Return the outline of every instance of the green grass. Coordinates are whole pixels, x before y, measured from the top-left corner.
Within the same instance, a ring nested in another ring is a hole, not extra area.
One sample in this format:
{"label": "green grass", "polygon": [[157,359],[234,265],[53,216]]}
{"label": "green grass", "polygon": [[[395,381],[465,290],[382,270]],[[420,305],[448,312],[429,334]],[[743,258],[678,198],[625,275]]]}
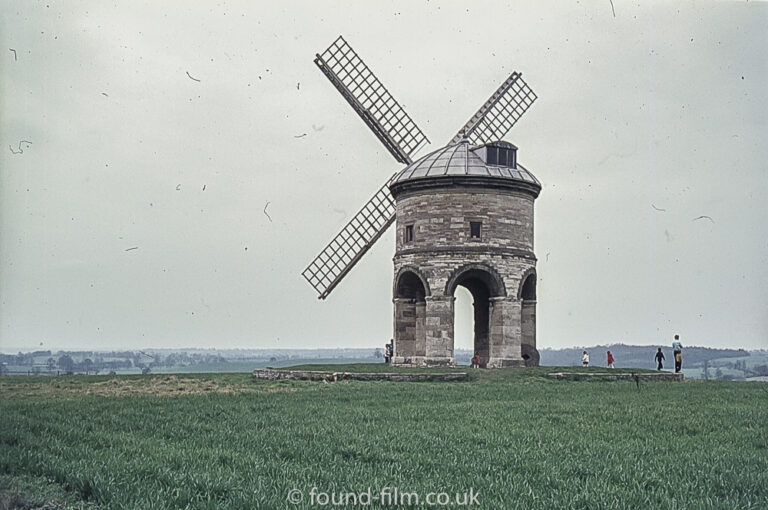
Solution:
{"label": "green grass", "polygon": [[[30,506],[40,505],[40,499],[53,498],[71,507],[82,505],[105,508],[318,508],[307,505],[290,506],[285,500],[290,489],[332,491],[360,491],[393,487],[417,493],[479,491],[480,508],[500,509],[529,508],[768,508],[768,390],[763,383],[704,381],[679,383],[616,381],[550,381],[544,374],[562,369],[539,367],[530,369],[474,370],[472,382],[440,383],[261,381],[244,374],[220,374],[95,377],[8,377],[0,379],[0,504],[12,496]],[[309,365],[303,369],[356,370],[393,370],[383,365]],[[374,504],[366,508],[393,508]]]}

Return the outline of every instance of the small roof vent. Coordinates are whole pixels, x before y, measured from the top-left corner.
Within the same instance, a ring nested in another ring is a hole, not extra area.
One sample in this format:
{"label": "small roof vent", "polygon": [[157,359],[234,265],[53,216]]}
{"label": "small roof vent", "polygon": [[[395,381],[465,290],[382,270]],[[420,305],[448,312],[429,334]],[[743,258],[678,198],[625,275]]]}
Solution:
{"label": "small roof vent", "polygon": [[513,168],[517,168],[516,155],[517,147],[510,143],[502,141],[497,141],[482,145],[476,148],[472,149],[487,165]]}

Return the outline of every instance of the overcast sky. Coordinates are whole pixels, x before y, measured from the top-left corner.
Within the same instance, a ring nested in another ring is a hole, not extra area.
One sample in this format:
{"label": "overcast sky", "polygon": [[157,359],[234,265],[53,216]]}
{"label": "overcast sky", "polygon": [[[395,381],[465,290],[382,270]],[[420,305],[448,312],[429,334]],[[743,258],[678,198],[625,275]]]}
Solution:
{"label": "overcast sky", "polygon": [[[432,141],[420,155],[444,145],[513,69],[521,72],[540,97],[506,138],[519,147],[518,159],[544,183],[536,204],[535,249],[538,259],[538,344],[540,348],[609,343],[668,344],[677,332],[687,344],[768,349],[768,3],[754,2],[627,2],[623,1],[417,2],[17,2],[2,0],[0,34],[0,350],[77,348],[108,349],[159,347],[294,348],[380,346],[392,336],[392,230],[385,235],[326,301],[320,301],[299,273],[399,165],[373,136],[311,61],[342,33]],[[469,347],[469,299],[459,295],[458,347]]]}

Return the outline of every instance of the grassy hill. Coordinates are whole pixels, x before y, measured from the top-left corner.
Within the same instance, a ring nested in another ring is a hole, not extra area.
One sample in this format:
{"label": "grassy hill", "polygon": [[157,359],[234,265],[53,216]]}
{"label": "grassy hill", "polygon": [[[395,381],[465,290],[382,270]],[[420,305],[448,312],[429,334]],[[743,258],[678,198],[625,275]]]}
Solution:
{"label": "grassy hill", "polygon": [[[545,376],[553,368],[539,367],[530,369],[474,370],[470,382],[438,383],[263,381],[244,374],[206,374],[70,377],[7,377],[0,379],[0,506],[41,507],[55,501],[63,507],[126,508],[316,508],[323,494],[370,491],[376,498],[368,508],[393,508],[381,499],[388,488],[425,497],[430,493],[460,496],[473,490],[480,508],[508,509],[521,508],[768,508],[768,391],[763,383],[703,381],[681,383],[606,381],[571,382],[551,380]],[[314,365],[315,370],[381,370],[383,365]],[[302,496],[301,504],[289,504],[286,498]]]}

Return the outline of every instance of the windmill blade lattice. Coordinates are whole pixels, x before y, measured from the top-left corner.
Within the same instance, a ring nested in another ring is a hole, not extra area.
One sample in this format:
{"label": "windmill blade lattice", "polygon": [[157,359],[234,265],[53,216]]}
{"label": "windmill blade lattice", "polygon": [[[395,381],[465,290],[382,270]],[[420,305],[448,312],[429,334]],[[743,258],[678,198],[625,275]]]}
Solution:
{"label": "windmill blade lattice", "polygon": [[410,156],[425,142],[430,142],[414,122],[347,42],[341,36],[322,54],[316,54],[315,63],[390,152],[399,163],[408,164],[412,162]]}
{"label": "windmill blade lattice", "polygon": [[501,140],[533,103],[537,99],[536,95],[523,79],[521,73],[513,72],[497,90],[453,138],[450,143],[455,144],[462,140],[466,136],[472,144],[478,145],[489,142]]}
{"label": "windmill blade lattice", "polygon": [[319,254],[301,274],[315,289],[319,294],[319,299],[325,299],[339,282],[354,266],[387,229],[393,222],[395,218],[395,203],[389,189],[390,178]]}

